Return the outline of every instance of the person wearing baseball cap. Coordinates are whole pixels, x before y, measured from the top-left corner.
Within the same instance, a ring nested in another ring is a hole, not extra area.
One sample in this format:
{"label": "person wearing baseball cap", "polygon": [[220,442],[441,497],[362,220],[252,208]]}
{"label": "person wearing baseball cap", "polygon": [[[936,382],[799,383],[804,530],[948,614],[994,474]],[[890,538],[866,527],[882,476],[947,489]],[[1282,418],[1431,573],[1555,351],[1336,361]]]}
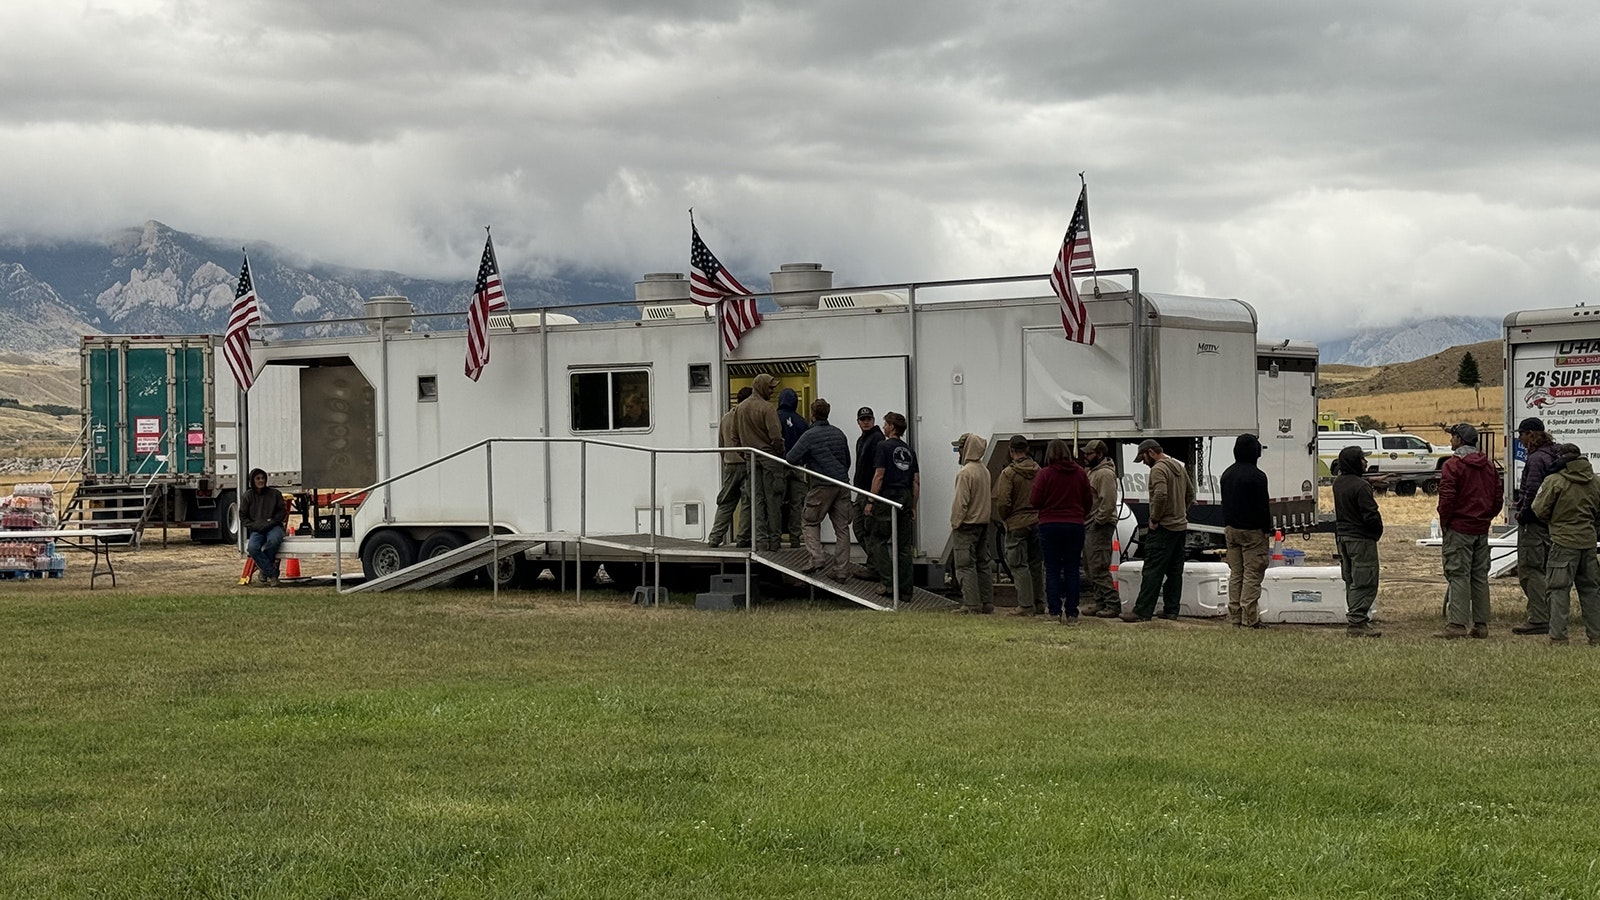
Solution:
{"label": "person wearing baseball cap", "polygon": [[[871,519],[864,512],[867,497],[859,491],[870,490],[875,472],[876,451],[885,438],[883,431],[876,425],[873,408],[863,405],[857,412],[857,423],[861,433],[856,439],[854,446],[854,471],[851,484],[858,490],[852,498],[853,524],[856,544],[864,548],[871,545],[873,536]],[[873,555],[868,553],[867,564],[855,566],[851,571],[857,577],[875,581],[880,579],[872,563]]]}
{"label": "person wearing baseball cap", "polygon": [[1511,629],[1516,635],[1544,635],[1549,633],[1549,605],[1546,569],[1551,543],[1548,524],[1533,513],[1532,505],[1545,479],[1558,468],[1557,446],[1540,417],[1527,417],[1518,424],[1516,437],[1526,453],[1513,512],[1517,523],[1517,578],[1526,600],[1527,620]]}
{"label": "person wearing baseball cap", "polygon": [[1186,539],[1188,527],[1187,513],[1195,498],[1194,488],[1182,463],[1166,455],[1160,443],[1148,438],[1137,446],[1136,460],[1149,467],[1148,484],[1149,501],[1147,530],[1144,540],[1144,569],[1139,592],[1133,610],[1120,616],[1125,622],[1146,622],[1158,614],[1155,608],[1158,597],[1164,603],[1158,617],[1177,620],[1180,608]]}
{"label": "person wearing baseball cap", "polygon": [[1499,475],[1490,459],[1477,448],[1478,435],[1475,427],[1465,422],[1448,428],[1453,454],[1441,467],[1437,510],[1443,537],[1441,548],[1444,574],[1448,583],[1446,626],[1433,636],[1444,639],[1487,638],[1490,607],[1488,584],[1489,555],[1488,540],[1489,524],[1503,507]]}

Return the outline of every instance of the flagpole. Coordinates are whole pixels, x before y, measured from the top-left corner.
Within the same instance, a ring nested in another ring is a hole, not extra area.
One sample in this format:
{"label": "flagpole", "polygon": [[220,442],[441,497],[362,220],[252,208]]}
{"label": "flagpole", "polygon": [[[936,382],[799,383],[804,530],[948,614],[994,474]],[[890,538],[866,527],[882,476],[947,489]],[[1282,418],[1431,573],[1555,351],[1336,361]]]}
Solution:
{"label": "flagpole", "polygon": [[[1084,201],[1084,228],[1091,236],[1092,241],[1093,232],[1089,219],[1085,171],[1079,171],[1081,190]],[[1090,271],[1094,287],[1094,295],[1098,298],[1102,296],[1100,287],[1098,283],[1098,267]]]}

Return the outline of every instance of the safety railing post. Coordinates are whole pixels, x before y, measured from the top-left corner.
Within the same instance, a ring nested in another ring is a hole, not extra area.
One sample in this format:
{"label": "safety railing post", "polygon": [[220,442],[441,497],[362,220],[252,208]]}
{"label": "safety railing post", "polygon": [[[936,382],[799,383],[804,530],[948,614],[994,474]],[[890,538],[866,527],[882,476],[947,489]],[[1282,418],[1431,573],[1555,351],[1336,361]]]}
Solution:
{"label": "safety railing post", "polygon": [[492,597],[497,603],[498,599],[499,572],[498,567],[498,543],[496,539],[493,482],[493,439],[485,445],[486,465],[486,489],[488,520],[488,538],[491,544],[491,565],[489,569]]}
{"label": "safety railing post", "polygon": [[900,594],[899,588],[900,582],[899,561],[898,509],[891,507],[890,513],[891,529],[891,578],[893,595],[892,602],[892,608],[898,611]]}

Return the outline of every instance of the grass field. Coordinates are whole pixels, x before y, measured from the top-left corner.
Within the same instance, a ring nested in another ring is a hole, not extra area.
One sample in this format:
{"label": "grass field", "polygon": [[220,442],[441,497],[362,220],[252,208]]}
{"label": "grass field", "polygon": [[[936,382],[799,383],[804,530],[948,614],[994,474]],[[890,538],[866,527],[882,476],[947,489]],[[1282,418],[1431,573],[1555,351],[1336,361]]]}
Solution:
{"label": "grass field", "polygon": [[1483,406],[1478,405],[1470,388],[1453,388],[1364,396],[1354,396],[1319,399],[1319,411],[1345,417],[1370,416],[1394,428],[1406,430],[1435,443],[1449,443],[1437,426],[1460,422],[1497,424],[1502,421],[1503,411],[1502,388],[1494,387],[1479,390]]}
{"label": "grass field", "polygon": [[0,896],[231,897],[1594,897],[1600,881],[1600,765],[1593,686],[1600,650],[1508,637],[1441,645],[1408,620],[1380,641],[1348,641],[1335,628],[1246,631],[1197,623],[1045,625],[1014,618],[897,614],[796,602],[733,615],[635,607],[609,595],[439,593],[338,597],[328,590],[219,589],[170,597],[157,585],[88,593],[63,584],[0,582],[0,686]]}

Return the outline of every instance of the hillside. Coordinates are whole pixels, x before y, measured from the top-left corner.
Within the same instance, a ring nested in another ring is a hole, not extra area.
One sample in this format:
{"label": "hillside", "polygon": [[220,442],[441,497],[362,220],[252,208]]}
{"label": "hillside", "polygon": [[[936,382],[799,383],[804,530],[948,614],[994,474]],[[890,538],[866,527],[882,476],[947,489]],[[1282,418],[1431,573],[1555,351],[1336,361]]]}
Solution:
{"label": "hillside", "polygon": [[1503,382],[1503,344],[1499,339],[1451,348],[1414,361],[1374,367],[1331,365],[1322,367],[1322,389],[1319,395],[1327,399],[1416,392],[1455,388],[1460,362],[1465,353],[1471,352],[1477,363],[1482,381],[1480,390],[1499,387]]}

